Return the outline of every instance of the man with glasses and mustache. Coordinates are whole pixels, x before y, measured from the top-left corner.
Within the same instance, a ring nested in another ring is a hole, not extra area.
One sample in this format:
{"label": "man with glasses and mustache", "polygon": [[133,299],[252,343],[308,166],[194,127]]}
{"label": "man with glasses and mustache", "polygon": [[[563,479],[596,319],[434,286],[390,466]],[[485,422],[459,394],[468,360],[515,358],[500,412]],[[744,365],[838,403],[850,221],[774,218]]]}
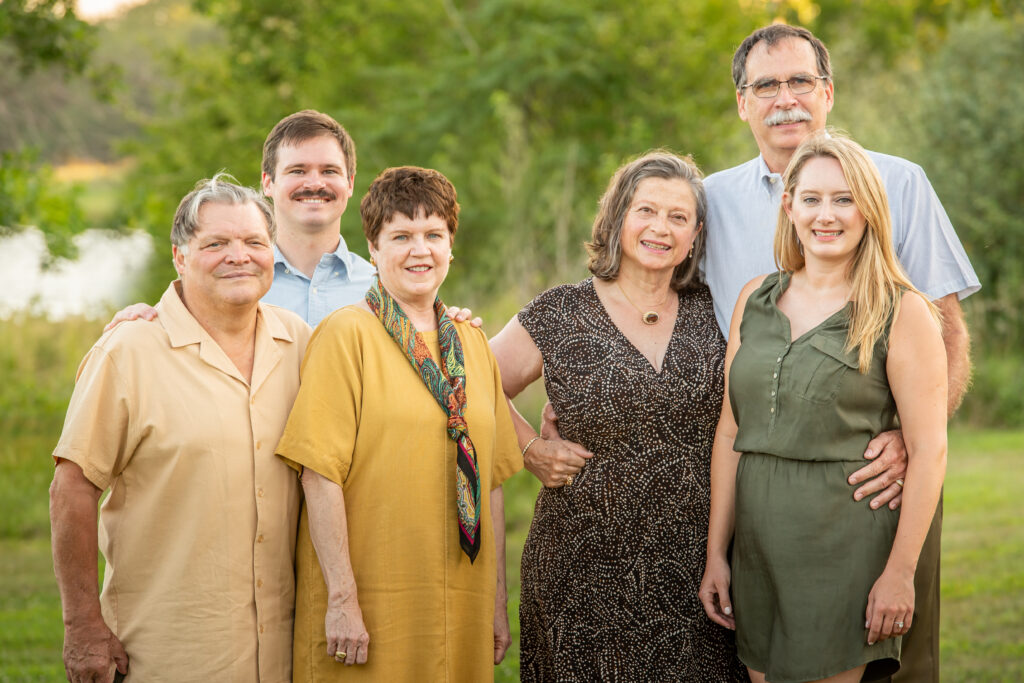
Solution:
{"label": "man with glasses and mustache", "polygon": [[[743,286],[754,277],[774,270],[773,241],[783,188],[782,176],[795,150],[809,134],[824,129],[834,94],[828,50],[820,40],[803,28],[776,24],[756,30],[741,43],[734,56],[732,69],[739,115],[750,127],[760,152],[758,158],[707,177],[705,184],[709,203],[705,271],[720,328],[727,338],[735,303]],[[947,216],[921,167],[901,158],[869,152],[885,183],[893,221],[893,235],[898,257],[915,286],[934,300],[943,315],[943,337],[947,355],[949,384],[948,407],[950,415],[960,403],[970,378],[969,337],[958,301],[981,288],[977,278]],[[904,636],[902,667],[894,681],[938,681],[939,554],[941,519],[941,501],[915,576],[916,605],[913,628]],[[874,509],[888,503],[894,510],[900,503],[907,456],[900,432],[889,432],[872,439],[864,456],[872,461],[849,477],[857,501],[876,493],[869,503]]]}

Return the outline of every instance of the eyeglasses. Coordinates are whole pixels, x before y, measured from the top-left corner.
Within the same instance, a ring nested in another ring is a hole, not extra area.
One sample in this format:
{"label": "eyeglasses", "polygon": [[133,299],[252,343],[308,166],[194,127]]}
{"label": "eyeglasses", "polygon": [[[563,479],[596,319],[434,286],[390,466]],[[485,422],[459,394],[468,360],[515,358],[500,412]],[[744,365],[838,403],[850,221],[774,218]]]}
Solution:
{"label": "eyeglasses", "polygon": [[756,97],[768,99],[778,96],[782,85],[786,83],[792,95],[800,95],[810,93],[815,89],[818,80],[827,81],[829,76],[815,76],[808,74],[799,74],[782,81],[775,79],[764,79],[741,86],[741,90],[749,88]]}

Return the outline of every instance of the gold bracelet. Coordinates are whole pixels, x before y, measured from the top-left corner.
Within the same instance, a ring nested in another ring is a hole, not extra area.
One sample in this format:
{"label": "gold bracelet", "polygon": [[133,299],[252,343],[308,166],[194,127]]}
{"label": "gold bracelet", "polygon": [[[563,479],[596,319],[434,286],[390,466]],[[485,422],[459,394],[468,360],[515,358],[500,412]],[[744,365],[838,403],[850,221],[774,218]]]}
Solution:
{"label": "gold bracelet", "polygon": [[525,455],[528,450],[537,440],[541,439],[541,436],[538,435],[530,439],[522,450],[522,456],[525,457]]}

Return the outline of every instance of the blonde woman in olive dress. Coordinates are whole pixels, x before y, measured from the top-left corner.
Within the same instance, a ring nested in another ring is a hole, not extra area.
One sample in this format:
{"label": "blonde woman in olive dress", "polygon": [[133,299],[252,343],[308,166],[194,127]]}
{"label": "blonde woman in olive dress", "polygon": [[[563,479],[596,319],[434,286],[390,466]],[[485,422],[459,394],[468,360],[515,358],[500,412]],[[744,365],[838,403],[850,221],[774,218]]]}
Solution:
{"label": "blonde woman in olive dress", "polygon": [[[823,134],[804,141],[788,166],[774,252],[780,271],[754,279],[743,289],[734,313],[726,359],[727,390],[713,450],[711,519],[701,599],[711,620],[736,630],[738,653],[755,682],[853,681],[881,679],[899,669],[901,636],[913,627],[914,569],[939,499],[946,458],[946,360],[935,308],[912,285],[899,266],[892,245],[888,204],[879,174],[861,147],[847,138]],[[858,505],[849,494],[845,479],[861,465],[863,450],[872,436],[895,426],[898,414],[909,456],[901,511]],[[734,543],[730,566],[727,549]]]}

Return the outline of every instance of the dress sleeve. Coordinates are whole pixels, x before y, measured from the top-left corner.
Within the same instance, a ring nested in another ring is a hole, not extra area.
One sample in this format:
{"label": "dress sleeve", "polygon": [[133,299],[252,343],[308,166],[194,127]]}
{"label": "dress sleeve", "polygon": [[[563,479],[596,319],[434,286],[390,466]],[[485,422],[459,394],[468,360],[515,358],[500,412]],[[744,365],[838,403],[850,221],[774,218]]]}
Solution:
{"label": "dress sleeve", "polygon": [[889,197],[893,219],[894,245],[899,259],[914,285],[934,301],[955,292],[961,300],[980,289],[980,283],[947,214],[923,170],[918,166],[909,164],[901,178],[895,179],[894,188]]}
{"label": "dress sleeve", "polygon": [[301,384],[276,453],[290,466],[298,470],[307,467],[342,486],[350,469],[361,417],[364,348],[355,313],[343,309],[334,313],[319,325],[311,337],[301,369]]}
{"label": "dress sleeve", "polygon": [[131,392],[108,350],[98,343],[87,354],[80,365],[60,439],[52,454],[54,459],[66,459],[79,465],[88,480],[102,490],[107,489],[128,463],[138,441],[137,436],[131,433]]}
{"label": "dress sleeve", "polygon": [[504,392],[498,364],[494,356],[488,349],[488,353],[494,386],[495,406],[495,423],[494,453],[492,458],[491,489],[496,488],[513,475],[523,468],[523,458],[518,446],[518,442],[514,429]]}
{"label": "dress sleeve", "polygon": [[529,334],[544,358],[549,358],[558,337],[559,332],[563,330],[568,296],[571,287],[567,285],[561,285],[548,290],[540,294],[531,301],[518,313],[517,317],[520,323]]}

